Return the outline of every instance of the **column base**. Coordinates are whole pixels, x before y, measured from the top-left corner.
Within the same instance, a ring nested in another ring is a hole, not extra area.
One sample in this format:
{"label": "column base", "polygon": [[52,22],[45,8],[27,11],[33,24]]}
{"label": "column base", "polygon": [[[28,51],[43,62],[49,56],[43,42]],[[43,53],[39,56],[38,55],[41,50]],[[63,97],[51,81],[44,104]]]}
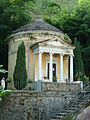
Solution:
{"label": "column base", "polygon": [[60,83],[66,83],[66,81],[57,81]]}

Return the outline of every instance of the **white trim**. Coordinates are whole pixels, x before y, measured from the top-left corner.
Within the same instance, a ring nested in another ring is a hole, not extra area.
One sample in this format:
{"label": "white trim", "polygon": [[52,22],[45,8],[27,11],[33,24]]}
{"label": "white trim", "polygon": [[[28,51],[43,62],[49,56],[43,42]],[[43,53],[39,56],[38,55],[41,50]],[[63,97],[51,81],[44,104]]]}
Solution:
{"label": "white trim", "polygon": [[42,53],[40,51],[38,54],[38,79],[41,80],[42,78]]}
{"label": "white trim", "polygon": [[70,82],[73,82],[73,55],[70,55]]}
{"label": "white trim", "polygon": [[63,54],[60,54],[60,82],[61,82],[65,81],[63,79]]}
{"label": "white trim", "polygon": [[46,46],[48,47],[40,46],[39,49],[40,52],[49,53],[53,52],[51,53],[55,54],[53,53],[57,54],[61,54],[59,53],[63,54],[70,55],[72,54],[73,56],[73,50],[70,48],[61,48],[61,50],[59,46],[59,48],[57,47],[58,48],[54,47]]}
{"label": "white trim", "polygon": [[[55,64],[56,64],[56,77],[58,78],[58,65],[57,61],[52,63]],[[48,61],[46,61],[46,77],[47,75],[47,68],[48,62],[50,65],[50,62]],[[51,81],[47,79],[48,80],[43,80],[46,81]],[[58,79],[56,80],[58,81]],[[52,77],[53,77],[53,76],[52,75]]]}

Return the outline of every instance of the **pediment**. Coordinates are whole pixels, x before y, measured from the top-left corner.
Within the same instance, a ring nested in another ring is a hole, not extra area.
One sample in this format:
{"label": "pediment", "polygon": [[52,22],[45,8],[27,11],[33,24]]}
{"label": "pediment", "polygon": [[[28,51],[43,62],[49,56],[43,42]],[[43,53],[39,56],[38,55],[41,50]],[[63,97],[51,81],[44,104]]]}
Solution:
{"label": "pediment", "polygon": [[55,39],[53,39],[46,41],[42,42],[42,44],[47,46],[51,46],[62,47],[60,46],[65,47],[69,47],[70,45],[59,39],[53,38]]}
{"label": "pediment", "polygon": [[66,46],[59,41],[54,40],[54,41],[49,42],[45,43],[48,45],[59,46]]}

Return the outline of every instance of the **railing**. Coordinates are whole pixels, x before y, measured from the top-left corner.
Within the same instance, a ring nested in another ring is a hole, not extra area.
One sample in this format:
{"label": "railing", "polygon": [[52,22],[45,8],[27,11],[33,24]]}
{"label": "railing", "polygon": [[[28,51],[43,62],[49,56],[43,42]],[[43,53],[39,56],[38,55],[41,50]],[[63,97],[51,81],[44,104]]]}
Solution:
{"label": "railing", "polygon": [[[63,108],[64,110],[60,111],[62,112],[66,110],[66,111],[69,111],[70,114],[70,108],[72,112],[71,112],[72,116],[76,116],[80,107],[80,104],[84,101],[85,101],[85,99],[87,99],[87,92],[90,92],[90,82],[88,82],[83,85],[83,90],[79,89],[74,91],[74,92],[72,92],[70,94],[72,97],[71,98],[68,98],[68,96],[66,96],[66,95],[64,96],[66,99],[65,99],[65,102]],[[79,106],[78,103],[79,103]],[[81,102],[80,101],[81,100]],[[80,102],[80,103],[79,102]]]}

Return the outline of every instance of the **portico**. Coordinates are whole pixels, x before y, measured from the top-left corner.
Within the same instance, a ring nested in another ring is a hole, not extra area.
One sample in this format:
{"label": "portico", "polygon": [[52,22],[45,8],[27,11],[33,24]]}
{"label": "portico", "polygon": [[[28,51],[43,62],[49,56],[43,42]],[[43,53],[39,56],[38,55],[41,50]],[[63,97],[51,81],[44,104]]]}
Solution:
{"label": "portico", "polygon": [[[57,81],[58,82],[65,83],[67,78],[67,80],[70,80],[70,82],[73,82],[73,55],[74,57],[73,52],[73,47],[71,47],[67,49],[67,45],[65,48],[63,45],[63,48],[57,44],[54,43],[55,42],[59,42],[59,41],[51,41],[51,43],[53,42],[53,44],[51,47],[50,44],[46,43],[46,47],[43,43],[36,44],[36,45],[32,47],[34,52],[35,56],[37,56],[36,61],[38,60],[38,65],[34,64],[33,66],[35,70],[35,81],[40,80],[46,82],[44,81],[53,82],[53,78],[56,77]],[[65,74],[64,70],[65,71],[67,72],[65,76]],[[33,63],[35,63],[35,58],[34,61]],[[70,64],[69,66],[69,62],[70,60]],[[66,60],[63,59],[67,58],[66,59]],[[36,47],[37,46],[39,47]]]}

